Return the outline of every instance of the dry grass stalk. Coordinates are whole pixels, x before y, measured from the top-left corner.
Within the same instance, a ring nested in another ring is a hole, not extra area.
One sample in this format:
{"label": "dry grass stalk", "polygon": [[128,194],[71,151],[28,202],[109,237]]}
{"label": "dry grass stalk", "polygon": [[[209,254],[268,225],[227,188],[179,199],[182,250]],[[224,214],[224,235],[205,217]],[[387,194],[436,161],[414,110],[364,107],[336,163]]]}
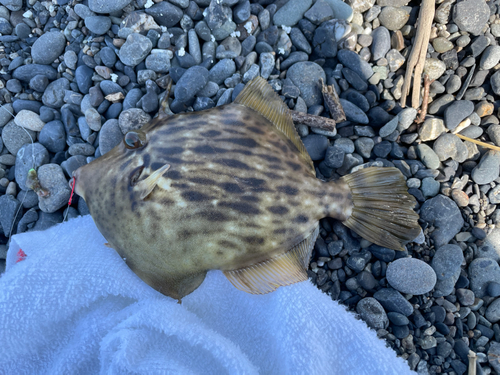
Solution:
{"label": "dry grass stalk", "polygon": [[455,134],[455,135],[463,140],[471,142],[486,148],[488,148],[496,151],[500,151],[500,147],[493,145],[480,141],[464,136],[460,134]]}
{"label": "dry grass stalk", "polygon": [[425,59],[431,31],[431,28],[435,12],[435,0],[422,0],[421,8],[420,9],[416,35],[411,53],[408,62],[404,82],[402,89],[402,94],[400,103],[403,108],[406,106],[406,97],[409,92],[410,85],[412,74],[413,72],[413,81],[412,104],[412,108],[418,108],[420,96],[421,78],[425,62]]}

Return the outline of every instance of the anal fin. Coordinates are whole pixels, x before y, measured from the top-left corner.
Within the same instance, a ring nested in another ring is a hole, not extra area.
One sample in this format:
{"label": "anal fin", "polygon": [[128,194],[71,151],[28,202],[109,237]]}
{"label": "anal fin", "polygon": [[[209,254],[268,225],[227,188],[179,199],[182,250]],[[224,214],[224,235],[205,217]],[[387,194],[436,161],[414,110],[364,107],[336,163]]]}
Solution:
{"label": "anal fin", "polygon": [[317,224],[305,239],[287,251],[277,256],[266,261],[235,270],[224,271],[225,275],[232,284],[238,289],[251,294],[266,294],[275,290],[279,287],[288,285],[307,280],[307,275],[306,270],[308,266],[312,250],[319,232],[319,227]]}

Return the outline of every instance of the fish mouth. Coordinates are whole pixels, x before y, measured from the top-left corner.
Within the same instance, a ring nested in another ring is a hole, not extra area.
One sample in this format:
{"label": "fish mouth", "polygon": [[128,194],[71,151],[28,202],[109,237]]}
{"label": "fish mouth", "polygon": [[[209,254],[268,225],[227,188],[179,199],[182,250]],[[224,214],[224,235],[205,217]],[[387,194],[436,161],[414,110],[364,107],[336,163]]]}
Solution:
{"label": "fish mouth", "polygon": [[78,170],[73,171],[72,176],[72,177],[69,181],[69,185],[70,189],[78,195],[82,197],[83,197],[83,193],[82,184],[80,181],[80,170],[81,168],[76,169]]}

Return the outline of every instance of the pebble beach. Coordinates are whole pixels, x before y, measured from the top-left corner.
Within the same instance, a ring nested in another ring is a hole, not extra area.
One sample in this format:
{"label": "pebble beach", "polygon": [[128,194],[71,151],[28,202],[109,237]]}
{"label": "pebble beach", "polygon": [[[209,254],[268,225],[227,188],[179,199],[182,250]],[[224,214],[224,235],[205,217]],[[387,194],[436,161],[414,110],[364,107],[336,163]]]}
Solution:
{"label": "pebble beach", "polygon": [[[4,270],[9,238],[14,234],[43,229],[89,212],[84,200],[75,195],[69,207],[71,173],[114,148],[129,130],[140,128],[157,114],[171,77],[174,84],[169,98],[171,112],[200,111],[232,102],[248,81],[263,76],[291,110],[328,119],[332,117],[322,91],[323,84],[335,89],[346,118],[329,129],[294,123],[315,166],[317,177],[328,182],[369,166],[397,167],[405,177],[409,192],[415,197],[422,233],[401,252],[369,243],[339,222],[328,218],[320,220],[320,229],[307,274],[316,286],[362,319],[418,374],[466,374],[471,351],[476,355],[476,374],[500,374],[500,196],[500,0],[437,0],[425,56],[419,105],[413,107],[410,98],[401,106],[408,63],[416,38],[421,2],[404,0],[132,0],[51,0],[0,0],[0,273]],[[32,169],[36,170],[38,186],[29,177]],[[429,102],[425,113],[421,114],[424,97]]]}

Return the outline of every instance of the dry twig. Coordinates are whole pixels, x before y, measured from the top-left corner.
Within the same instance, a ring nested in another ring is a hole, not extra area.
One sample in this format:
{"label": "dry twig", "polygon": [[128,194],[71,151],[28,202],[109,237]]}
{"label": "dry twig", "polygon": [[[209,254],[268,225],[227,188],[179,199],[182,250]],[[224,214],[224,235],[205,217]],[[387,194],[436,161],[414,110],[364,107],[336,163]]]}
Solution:
{"label": "dry twig", "polygon": [[469,350],[468,357],[469,360],[468,375],[476,375],[476,357],[477,359],[476,353],[471,350]]}
{"label": "dry twig", "polygon": [[336,128],[336,122],[332,119],[320,116],[313,115],[300,112],[292,110],[289,111],[291,115],[294,123],[299,124],[303,124],[308,126],[317,128],[322,129],[328,131],[334,131]]}
{"label": "dry twig", "polygon": [[343,108],[341,104],[337,93],[333,85],[326,86],[321,78],[322,92],[325,104],[328,109],[333,120],[338,123],[346,120],[346,117]]}
{"label": "dry twig", "polygon": [[455,135],[463,140],[471,142],[486,148],[488,148],[496,151],[500,151],[500,147],[493,145],[480,141],[464,136],[460,134],[455,134]]}
{"label": "dry twig", "polygon": [[435,0],[422,0],[417,26],[417,30],[413,46],[407,65],[404,82],[402,89],[402,94],[400,103],[403,108],[406,106],[406,97],[409,92],[411,78],[413,72],[413,81],[412,104],[412,108],[418,108],[420,96],[421,78],[425,62],[425,58],[430,36],[432,23],[435,12]]}
{"label": "dry twig", "polygon": [[424,87],[423,100],[421,110],[420,109],[419,115],[415,121],[418,124],[424,122],[427,112],[429,96],[430,85],[435,81],[429,79],[427,74],[425,74],[424,77]]}

